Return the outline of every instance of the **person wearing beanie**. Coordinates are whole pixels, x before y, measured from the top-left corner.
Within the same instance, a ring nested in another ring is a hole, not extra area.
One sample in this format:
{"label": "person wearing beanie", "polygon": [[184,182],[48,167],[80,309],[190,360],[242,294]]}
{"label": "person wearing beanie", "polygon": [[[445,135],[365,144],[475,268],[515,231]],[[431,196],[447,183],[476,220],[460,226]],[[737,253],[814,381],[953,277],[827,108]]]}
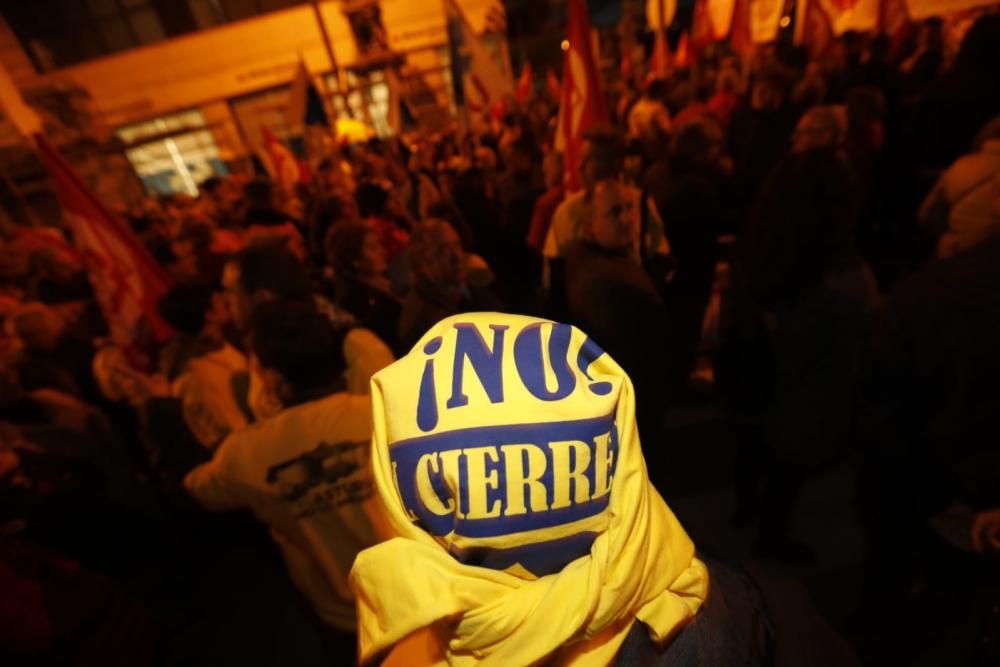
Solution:
{"label": "person wearing beanie", "polygon": [[373,480],[394,537],[359,553],[349,578],[357,603],[360,662],[387,665],[453,665],[764,664],[770,638],[763,605],[746,578],[720,566],[707,568],[689,537],[648,478],[636,427],[634,386],[621,368],[589,336],[569,325],[522,316],[482,313],[451,316],[431,328],[407,355],[372,378],[373,440],[371,456]]}

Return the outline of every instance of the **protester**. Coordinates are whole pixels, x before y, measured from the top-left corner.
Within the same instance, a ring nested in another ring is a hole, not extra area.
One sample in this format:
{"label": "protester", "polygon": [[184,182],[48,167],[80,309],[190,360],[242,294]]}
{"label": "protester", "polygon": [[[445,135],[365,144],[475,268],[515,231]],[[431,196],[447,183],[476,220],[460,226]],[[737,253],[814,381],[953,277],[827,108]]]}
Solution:
{"label": "protester", "polygon": [[[796,498],[805,479],[847,455],[854,412],[853,389],[866,327],[877,304],[878,292],[868,268],[859,255],[855,242],[857,211],[853,174],[845,160],[827,149],[793,154],[784,160],[768,180],[756,205],[737,268],[738,278],[745,281],[746,297],[755,307],[745,316],[755,318],[763,345],[757,353],[769,357],[771,368],[763,371],[751,364],[745,371],[758,373],[758,392],[764,395],[762,443],[745,442],[738,473],[746,481],[740,501],[743,508],[760,507],[757,550],[773,557],[806,560],[813,556],[813,549],[790,538],[789,527]],[[758,497],[753,478],[756,469],[764,479]]]}
{"label": "protester", "polygon": [[935,254],[939,258],[951,257],[993,235],[1000,229],[1000,115],[979,132],[975,142],[974,152],[961,157],[942,173],[933,189],[927,196],[919,212],[919,223],[937,240]]}
{"label": "protester", "polygon": [[[373,379],[374,431],[371,472],[394,537],[359,553],[349,577],[358,602],[359,656],[363,664],[401,665],[474,663],[660,664],[854,664],[849,655],[828,641],[830,631],[807,631],[808,608],[796,609],[795,628],[775,628],[769,609],[776,609],[747,574],[702,556],[647,476],[635,415],[636,394],[627,374],[587,335],[571,326],[527,317],[487,313],[447,318],[428,331],[411,353]],[[453,399],[436,396],[437,374],[452,374]],[[546,387],[547,371],[559,378],[557,388]],[[550,339],[548,361],[542,356],[543,335]],[[828,648],[822,656],[812,651],[818,644]]]}
{"label": "protester", "polygon": [[[919,647],[899,651],[912,627],[926,628],[928,642],[963,624],[984,629],[980,640],[967,644],[958,639],[944,640],[945,653],[966,664],[991,661],[998,646],[985,629],[994,617],[998,584],[995,560],[978,555],[996,548],[989,536],[995,533],[995,509],[1000,503],[1000,474],[995,446],[981,434],[988,431],[1000,399],[994,380],[1000,368],[997,350],[991,341],[998,326],[997,282],[1000,253],[1000,236],[995,234],[948,258],[936,261],[903,281],[890,293],[867,342],[859,391],[860,425],[856,448],[859,464],[859,506],[867,537],[866,580],[870,586],[863,597],[859,623],[879,617],[888,621],[876,632],[864,632],[864,650],[874,662],[891,655],[905,658]],[[952,617],[932,620],[933,612],[945,600],[957,611]]]}
{"label": "protester", "polygon": [[267,525],[284,558],[292,581],[334,631],[332,639],[345,659],[353,653],[355,621],[353,595],[347,584],[347,575],[357,553],[389,535],[371,480],[368,445],[372,430],[370,399],[343,391],[344,359],[332,352],[340,347],[334,328],[311,304],[271,302],[256,305],[250,322],[251,362],[259,368],[272,402],[280,406],[272,417],[228,437],[216,451],[211,461],[191,471],[184,483],[190,494],[208,510],[222,511],[248,507]]}

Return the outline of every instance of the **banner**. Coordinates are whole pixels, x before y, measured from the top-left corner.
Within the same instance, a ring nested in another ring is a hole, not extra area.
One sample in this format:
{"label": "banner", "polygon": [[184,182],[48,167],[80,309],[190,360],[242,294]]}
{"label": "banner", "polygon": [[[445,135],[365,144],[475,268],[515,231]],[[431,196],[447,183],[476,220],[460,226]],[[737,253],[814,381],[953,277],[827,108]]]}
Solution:
{"label": "banner", "polygon": [[71,166],[48,142],[40,133],[34,137],[40,158],[49,173],[67,225],[72,233],[75,244],[82,258],[99,304],[105,317],[114,343],[125,347],[139,348],[144,346],[150,333],[157,342],[165,341],[174,332],[160,316],[157,309],[158,300],[170,287],[170,279],[124,222],[115,217],[94,195]]}
{"label": "banner", "polygon": [[609,114],[603,92],[600,85],[601,81],[592,49],[589,21],[585,0],[568,0],[568,23],[567,48],[564,55],[564,66],[559,115],[555,139],[556,149],[562,151],[564,156],[564,179],[567,192],[577,191],[581,187],[580,174],[580,151],[583,140],[582,135],[590,126],[609,121]]}
{"label": "banner", "polygon": [[300,58],[290,90],[288,107],[286,113],[286,124],[290,127],[295,127],[301,122],[304,127],[315,126],[330,127],[322,99],[311,78],[305,63]]}

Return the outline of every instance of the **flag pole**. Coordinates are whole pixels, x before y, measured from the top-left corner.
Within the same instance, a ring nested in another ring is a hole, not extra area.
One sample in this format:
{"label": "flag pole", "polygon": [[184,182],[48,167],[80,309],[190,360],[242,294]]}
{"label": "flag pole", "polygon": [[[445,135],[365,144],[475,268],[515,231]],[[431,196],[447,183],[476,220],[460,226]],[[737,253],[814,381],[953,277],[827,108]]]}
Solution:
{"label": "flag pole", "polygon": [[338,66],[336,58],[319,6],[318,0],[310,0],[310,4],[313,10],[315,19],[320,31],[325,50],[335,77],[337,82],[338,93],[345,99],[345,107],[350,114],[350,107],[346,103],[346,86],[347,82],[342,69]]}

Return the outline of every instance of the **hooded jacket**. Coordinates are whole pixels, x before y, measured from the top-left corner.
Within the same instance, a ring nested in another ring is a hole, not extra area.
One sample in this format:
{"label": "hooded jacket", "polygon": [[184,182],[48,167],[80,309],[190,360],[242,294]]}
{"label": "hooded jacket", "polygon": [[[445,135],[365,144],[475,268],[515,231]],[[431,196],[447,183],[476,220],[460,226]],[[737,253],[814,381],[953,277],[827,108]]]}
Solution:
{"label": "hooded jacket", "polygon": [[426,333],[409,354],[377,374],[372,381],[373,432],[372,463],[375,486],[396,537],[359,553],[349,578],[358,603],[359,650],[362,663],[390,651],[385,664],[609,665],[636,621],[642,621],[654,643],[666,643],[696,614],[707,593],[708,577],[689,537],[648,479],[636,427],[633,388],[628,376],[592,339],[569,325],[520,316],[481,312],[447,318]]}

